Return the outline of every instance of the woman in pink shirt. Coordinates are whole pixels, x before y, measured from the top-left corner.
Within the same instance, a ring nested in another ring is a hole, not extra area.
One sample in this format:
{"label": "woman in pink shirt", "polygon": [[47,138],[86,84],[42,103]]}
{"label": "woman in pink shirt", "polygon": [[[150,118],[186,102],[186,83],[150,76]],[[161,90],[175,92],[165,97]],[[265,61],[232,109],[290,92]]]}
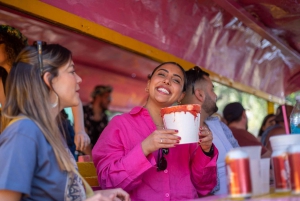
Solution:
{"label": "woman in pink shirt", "polygon": [[196,198],[200,195],[206,195],[213,189],[216,184],[216,163],[218,152],[212,143],[212,136],[210,132],[201,131],[199,134],[199,143],[197,143],[179,145],[180,139],[176,134],[178,130],[166,129],[163,128],[163,122],[160,112],[161,108],[170,106],[179,101],[184,97],[186,82],[185,71],[181,66],[173,62],[167,62],[158,66],[149,77],[146,90],[149,95],[146,105],[143,107],[135,107],[130,112],[114,117],[110,122],[101,135],[92,152],[94,163],[97,169],[98,179],[100,184],[103,189],[119,187],[129,192],[132,200],[143,200],[154,201],[171,200],[176,201]]}

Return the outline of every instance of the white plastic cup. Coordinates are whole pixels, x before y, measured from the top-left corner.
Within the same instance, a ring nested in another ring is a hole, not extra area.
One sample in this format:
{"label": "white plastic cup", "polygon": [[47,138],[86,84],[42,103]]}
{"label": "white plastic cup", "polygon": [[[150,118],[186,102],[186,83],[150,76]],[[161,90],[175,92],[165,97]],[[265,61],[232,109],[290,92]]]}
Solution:
{"label": "white plastic cup", "polygon": [[285,150],[291,145],[295,145],[300,144],[300,135],[290,135],[282,134],[284,135],[279,135],[271,137],[270,140],[271,146],[273,151],[284,150]]}
{"label": "white plastic cup", "polygon": [[161,110],[161,114],[163,118],[164,126],[167,129],[174,129],[178,130],[178,134],[177,135],[181,137],[180,143],[178,144],[196,143],[199,141],[199,137],[200,117],[201,106],[196,104],[190,104],[188,105],[180,105],[163,108]]}
{"label": "white plastic cup", "polygon": [[270,189],[270,158],[264,158],[260,160],[260,174],[261,180],[260,191],[260,195],[267,194],[269,193]]}
{"label": "white plastic cup", "polygon": [[289,135],[283,134],[285,135],[280,135],[271,137],[270,140],[271,145],[272,149],[273,150],[271,159],[273,168],[273,175],[275,183],[275,192],[287,192],[291,190],[290,178],[290,168],[288,160],[288,156],[287,151],[290,146],[300,144],[300,135]]}
{"label": "white plastic cup", "polygon": [[262,146],[244,146],[239,148],[248,153],[249,159],[255,159],[260,160],[261,156],[261,154]]}

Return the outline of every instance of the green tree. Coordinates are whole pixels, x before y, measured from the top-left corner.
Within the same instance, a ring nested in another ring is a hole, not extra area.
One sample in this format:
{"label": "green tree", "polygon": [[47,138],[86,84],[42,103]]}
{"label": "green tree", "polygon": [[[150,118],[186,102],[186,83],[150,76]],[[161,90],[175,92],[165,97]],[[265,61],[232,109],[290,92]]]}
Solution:
{"label": "green tree", "polygon": [[267,114],[267,101],[254,95],[243,92],[223,85],[219,83],[214,82],[215,90],[215,91],[218,96],[217,105],[219,109],[218,113],[221,115],[223,114],[223,110],[225,106],[229,103],[234,102],[240,102],[246,110],[246,112],[248,119],[248,131],[257,136],[259,130],[263,119]]}

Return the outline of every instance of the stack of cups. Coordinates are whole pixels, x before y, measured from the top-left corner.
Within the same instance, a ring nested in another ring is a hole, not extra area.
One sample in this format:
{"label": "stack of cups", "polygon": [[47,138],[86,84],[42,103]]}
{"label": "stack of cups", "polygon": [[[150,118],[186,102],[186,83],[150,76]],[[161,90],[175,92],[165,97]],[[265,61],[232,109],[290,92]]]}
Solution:
{"label": "stack of cups", "polygon": [[[294,184],[292,185],[291,186],[291,182],[299,181],[294,177],[292,180],[290,179],[291,175],[297,174],[296,173],[296,169],[297,168],[293,167],[295,162],[299,165],[297,158],[293,157],[298,154],[297,150],[299,150],[292,145],[299,145],[300,143],[300,135],[280,135],[278,136],[274,136],[270,138],[271,145],[273,150],[271,158],[273,169],[273,177],[275,181],[275,192],[289,192]],[[292,167],[292,171],[290,171],[290,167]]]}
{"label": "stack of cups", "polygon": [[247,198],[251,197],[252,193],[252,189],[250,171],[250,166],[249,157],[248,153],[238,148],[236,148],[231,150],[227,153],[225,161],[226,163],[226,168],[228,184],[228,193],[231,198]]}

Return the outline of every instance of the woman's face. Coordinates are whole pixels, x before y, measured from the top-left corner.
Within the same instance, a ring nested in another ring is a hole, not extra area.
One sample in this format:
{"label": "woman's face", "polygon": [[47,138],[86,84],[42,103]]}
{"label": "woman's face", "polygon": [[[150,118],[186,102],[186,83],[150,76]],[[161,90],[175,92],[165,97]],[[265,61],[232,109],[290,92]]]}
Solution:
{"label": "woman's face", "polygon": [[73,61],[70,58],[70,61],[66,64],[58,69],[58,76],[53,79],[52,84],[53,88],[58,95],[59,97],[61,110],[62,109],[66,107],[70,107],[78,105],[80,102],[79,94],[78,92],[80,88],[79,85],[81,83],[82,79],[76,74]]}
{"label": "woman's face", "polygon": [[184,76],[182,70],[177,66],[173,64],[165,64],[157,69],[150,80],[148,82],[149,95],[149,99],[153,100],[158,103],[162,104],[165,106],[169,106],[176,102],[181,100],[182,99],[184,95],[182,92],[184,84]]}

